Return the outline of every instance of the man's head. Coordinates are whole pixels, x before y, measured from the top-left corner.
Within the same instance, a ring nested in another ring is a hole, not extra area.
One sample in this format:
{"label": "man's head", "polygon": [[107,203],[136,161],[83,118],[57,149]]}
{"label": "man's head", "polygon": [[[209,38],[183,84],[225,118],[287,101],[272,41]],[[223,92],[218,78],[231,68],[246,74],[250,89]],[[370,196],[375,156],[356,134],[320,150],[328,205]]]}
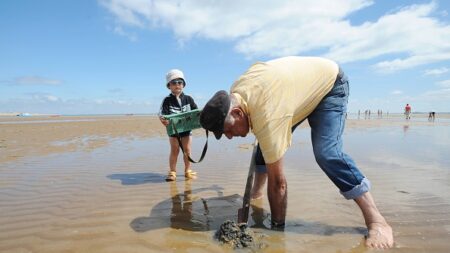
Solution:
{"label": "man's head", "polygon": [[216,139],[220,139],[223,133],[230,139],[234,136],[238,136],[245,137],[249,131],[248,117],[239,105],[234,97],[223,90],[216,93],[207,103],[203,109],[200,118],[200,123],[202,127],[214,133]]}

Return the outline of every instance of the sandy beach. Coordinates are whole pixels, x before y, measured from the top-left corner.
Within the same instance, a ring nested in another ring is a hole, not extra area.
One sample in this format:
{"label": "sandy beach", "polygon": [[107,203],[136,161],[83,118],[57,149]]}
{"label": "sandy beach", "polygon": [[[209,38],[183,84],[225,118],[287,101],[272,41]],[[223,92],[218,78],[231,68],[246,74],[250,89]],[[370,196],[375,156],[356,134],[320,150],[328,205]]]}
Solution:
{"label": "sandy beach", "polygon": [[[240,206],[246,180],[254,136],[218,141],[210,137],[208,151],[204,162],[192,166],[199,176],[194,180],[184,180],[181,158],[179,158],[177,182],[168,183],[164,181],[168,168],[169,145],[164,128],[155,116],[42,116],[24,117],[0,116],[0,252],[235,252],[213,240],[214,232],[223,221],[237,218],[237,210]],[[450,222],[450,115],[439,115],[434,122],[429,122],[426,115],[415,115],[407,122],[402,115],[365,119],[350,113],[344,135],[344,148],[354,159],[363,172],[372,181],[372,191],[379,208],[393,228],[396,245],[390,252],[450,252]],[[362,216],[354,202],[345,200],[316,164],[313,156],[308,125],[304,123],[294,134],[292,146],[286,155],[285,168],[289,189],[287,224],[284,232],[268,230],[269,205],[266,198],[253,202],[249,224],[256,235],[258,249],[249,252],[372,252],[362,245],[366,231]],[[198,159],[205,140],[204,131],[196,130],[193,137],[193,158]]]}

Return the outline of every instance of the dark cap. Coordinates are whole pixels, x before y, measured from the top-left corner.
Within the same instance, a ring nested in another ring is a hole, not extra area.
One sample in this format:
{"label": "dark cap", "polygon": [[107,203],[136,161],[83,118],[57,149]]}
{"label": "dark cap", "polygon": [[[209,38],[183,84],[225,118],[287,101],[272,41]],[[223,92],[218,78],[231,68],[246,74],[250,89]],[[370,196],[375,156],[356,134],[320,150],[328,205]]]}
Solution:
{"label": "dark cap", "polygon": [[230,106],[230,100],[229,96],[227,92],[223,90],[216,93],[206,104],[202,110],[200,117],[200,122],[201,126],[205,129],[213,132],[216,138],[216,139],[220,139],[223,133],[224,126],[224,122],[229,110]]}

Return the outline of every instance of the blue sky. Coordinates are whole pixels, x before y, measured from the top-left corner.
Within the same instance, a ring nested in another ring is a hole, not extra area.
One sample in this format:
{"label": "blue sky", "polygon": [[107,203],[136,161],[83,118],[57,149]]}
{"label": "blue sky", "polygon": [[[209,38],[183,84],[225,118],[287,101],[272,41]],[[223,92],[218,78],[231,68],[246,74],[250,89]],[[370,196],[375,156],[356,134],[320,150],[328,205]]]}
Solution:
{"label": "blue sky", "polygon": [[410,103],[415,111],[427,111],[450,112],[450,1],[428,1],[312,0],[292,1],[276,0],[270,1],[248,0],[147,1],[143,0],[59,1],[5,0],[0,2],[0,112],[19,112],[61,114],[157,113],[162,99],[170,92],[165,86],[165,73],[174,67],[184,71],[187,82],[185,92],[193,96],[199,106],[203,106],[212,94],[219,89],[228,90],[234,80],[254,62],[290,55],[322,56],[338,61],[350,78],[351,91],[348,110],[352,112],[368,109],[401,112],[406,103]]}

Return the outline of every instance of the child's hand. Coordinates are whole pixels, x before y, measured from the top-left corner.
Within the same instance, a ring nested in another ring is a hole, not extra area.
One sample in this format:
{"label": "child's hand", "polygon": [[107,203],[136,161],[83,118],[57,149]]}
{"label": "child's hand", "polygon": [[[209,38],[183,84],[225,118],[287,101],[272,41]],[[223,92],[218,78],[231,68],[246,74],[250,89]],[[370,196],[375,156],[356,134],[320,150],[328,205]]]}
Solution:
{"label": "child's hand", "polygon": [[165,126],[169,125],[169,120],[161,116],[159,118],[162,124]]}

